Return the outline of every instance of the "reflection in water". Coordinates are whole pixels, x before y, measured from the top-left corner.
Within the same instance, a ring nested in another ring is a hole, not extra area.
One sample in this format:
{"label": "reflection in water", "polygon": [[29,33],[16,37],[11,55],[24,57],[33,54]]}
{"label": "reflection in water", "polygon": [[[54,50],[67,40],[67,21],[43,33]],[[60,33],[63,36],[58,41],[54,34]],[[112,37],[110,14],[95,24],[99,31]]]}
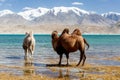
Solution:
{"label": "reflection in water", "polygon": [[81,79],[85,78],[85,73],[82,69],[82,71],[79,71],[79,69],[61,69],[60,67],[59,71],[59,75],[58,78],[64,78],[68,80],[73,79]]}
{"label": "reflection in water", "polygon": [[23,69],[24,75],[34,75],[35,74],[35,70],[33,62],[33,59],[27,59],[29,58],[25,59],[24,60],[24,71]]}
{"label": "reflection in water", "polygon": [[85,78],[85,73],[86,75],[85,71],[79,71],[79,77],[82,78],[80,79]]}
{"label": "reflection in water", "polygon": [[62,69],[59,69],[59,74],[58,78],[68,78],[69,80],[70,75],[69,74],[69,70],[67,68],[65,72],[67,73],[64,74]]}

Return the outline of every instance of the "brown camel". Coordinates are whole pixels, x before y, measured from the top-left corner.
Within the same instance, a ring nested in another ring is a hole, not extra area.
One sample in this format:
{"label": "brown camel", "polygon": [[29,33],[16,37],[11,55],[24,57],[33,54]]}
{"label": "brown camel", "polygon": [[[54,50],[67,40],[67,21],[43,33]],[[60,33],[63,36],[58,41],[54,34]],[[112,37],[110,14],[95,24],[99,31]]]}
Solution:
{"label": "brown camel", "polygon": [[[71,35],[76,36],[74,35],[82,36],[82,33],[81,32],[78,28],[74,30],[71,34]],[[85,44],[88,46],[87,50],[88,48],[89,50],[89,44],[87,42],[85,38],[84,39]]]}
{"label": "brown camel", "polygon": [[65,28],[60,36],[59,38],[57,31],[53,31],[52,36],[52,44],[54,49],[60,56],[59,66],[60,64],[61,66],[61,61],[63,53],[65,53],[67,60],[67,64],[68,66],[69,53],[72,52],[79,50],[80,50],[81,54],[80,60],[78,64],[77,63],[77,67],[80,63],[82,59],[84,59],[83,66],[86,58],[84,51],[85,53],[85,45],[87,42],[86,43],[84,42],[85,40],[82,36],[78,35],[75,33],[73,35],[73,32],[70,36],[69,31],[66,27],[66,30]]}
{"label": "brown camel", "polygon": [[57,31],[53,31],[52,34],[51,38],[52,36],[52,46],[53,48],[57,53],[60,57],[59,64],[60,65],[61,65],[61,61],[63,53],[67,54],[66,53],[66,51],[61,45],[60,43],[59,45],[59,41],[58,43],[59,39],[58,32]]}
{"label": "brown camel", "polygon": [[25,54],[25,60],[27,57],[29,52],[31,54],[31,58],[33,53],[34,52],[35,44],[35,39],[33,35],[33,32],[28,32],[30,33],[26,32],[26,37],[24,39],[23,43],[23,47]]}

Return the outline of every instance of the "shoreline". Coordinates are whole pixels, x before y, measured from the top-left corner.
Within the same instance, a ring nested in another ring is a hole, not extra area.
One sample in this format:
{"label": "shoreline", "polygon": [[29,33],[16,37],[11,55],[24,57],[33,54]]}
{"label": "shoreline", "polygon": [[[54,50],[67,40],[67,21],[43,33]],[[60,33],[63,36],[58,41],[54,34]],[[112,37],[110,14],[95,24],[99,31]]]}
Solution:
{"label": "shoreline", "polygon": [[[53,74],[48,73],[44,74],[45,73],[41,74],[42,73],[38,74],[40,73],[35,74],[37,73],[33,74],[29,74],[29,71],[27,72],[28,74],[24,75],[26,74],[18,75],[11,72],[10,73],[8,72],[0,72],[0,79],[5,80],[7,80],[9,78],[11,80],[29,80],[27,79],[36,80],[59,80],[74,79],[90,80],[98,80],[96,79],[105,80],[117,80],[117,79],[119,80],[120,78],[120,66],[111,66],[99,65],[85,64],[85,66],[81,67],[83,66],[80,66],[76,67],[73,63],[72,66],[64,67],[60,67],[58,66],[54,67],[50,66],[52,67],[46,67],[52,71],[51,73]],[[15,66],[13,67],[8,66],[0,65],[0,68],[5,69],[3,68],[17,69],[19,70],[20,69],[24,71],[24,67],[22,67],[20,68]],[[29,67],[27,68],[25,69],[28,70],[32,69]],[[36,67],[36,69],[40,69],[38,68]]]}
{"label": "shoreline", "polygon": [[[0,35],[25,35],[25,33],[0,33]],[[96,34],[86,33],[88,34],[84,33],[81,35],[120,35],[120,34]],[[34,33],[34,35],[51,35],[51,33]],[[60,33],[59,32],[59,34],[60,34]]]}

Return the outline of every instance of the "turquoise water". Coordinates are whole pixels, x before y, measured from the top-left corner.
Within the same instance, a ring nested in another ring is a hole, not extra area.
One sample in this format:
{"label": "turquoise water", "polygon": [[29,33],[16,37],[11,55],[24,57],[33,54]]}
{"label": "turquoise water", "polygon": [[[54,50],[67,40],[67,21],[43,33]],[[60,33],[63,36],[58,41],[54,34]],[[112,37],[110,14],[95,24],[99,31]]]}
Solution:
{"label": "turquoise water", "polygon": [[[120,56],[120,35],[83,35],[83,36],[87,41],[90,45],[89,51],[88,49],[86,52],[87,59],[86,62],[89,63],[97,65],[111,65],[120,66],[120,61],[111,60],[110,58],[118,56]],[[13,66],[27,66],[25,65],[24,56],[24,52],[22,48],[22,44],[24,37],[24,35],[15,35],[1,34],[0,37],[0,65]],[[32,66],[39,68],[41,69],[35,69],[35,71],[34,72],[38,74],[44,74],[48,75],[50,73],[56,75],[56,73],[53,73],[50,69],[46,68],[46,64],[57,64],[59,60],[59,57],[53,49],[51,43],[51,36],[49,35],[44,35],[36,34],[38,35],[34,35],[36,40],[36,46],[35,51],[33,57],[34,57]],[[70,60],[69,58],[70,63],[75,62],[77,64],[79,60],[79,51],[78,51],[73,54],[71,52],[70,56]],[[4,71],[9,72],[14,72],[18,71],[18,70],[5,69],[0,69],[0,72]],[[66,64],[66,58],[67,57],[63,56],[63,60],[62,63],[65,64]],[[23,71],[19,70],[18,74],[24,74]],[[49,61],[50,60],[52,61]]]}
{"label": "turquoise water", "polygon": [[[117,56],[117,55],[120,56],[120,35],[83,35],[83,37],[87,40],[90,45],[90,49],[86,51],[86,56],[87,54],[89,59],[89,56],[94,55],[96,57],[101,58],[105,57],[107,58]],[[0,35],[0,51],[1,55],[0,56],[1,58],[0,62],[4,63],[8,62],[6,61],[7,59],[4,60],[3,58],[6,57],[14,57],[14,56],[21,59],[22,57],[23,59],[24,53],[24,52],[22,48],[22,44],[24,37],[24,35],[14,35],[10,34],[12,35],[2,34],[4,35]],[[36,57],[40,56],[40,58],[46,57],[51,58],[57,57],[58,56],[54,51],[51,44],[51,36],[49,35],[34,35],[36,40],[36,46],[34,56]],[[79,54],[79,52],[76,52],[76,56],[80,55]],[[8,59],[9,61],[9,58]]]}

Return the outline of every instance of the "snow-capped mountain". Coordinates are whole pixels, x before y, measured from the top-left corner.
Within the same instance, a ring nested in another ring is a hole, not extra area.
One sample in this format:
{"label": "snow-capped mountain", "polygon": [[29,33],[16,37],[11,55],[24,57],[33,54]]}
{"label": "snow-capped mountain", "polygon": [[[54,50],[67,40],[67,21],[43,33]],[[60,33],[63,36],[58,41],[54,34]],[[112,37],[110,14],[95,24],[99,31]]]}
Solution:
{"label": "snow-capped mountain", "polygon": [[[100,14],[95,13],[83,10],[76,7],[55,7],[50,9],[46,8],[42,8],[40,7],[35,9],[31,8],[27,7],[29,8],[26,8],[22,11],[17,13],[9,10],[4,10],[0,11],[0,28],[4,29],[0,31],[7,32],[5,31],[11,32],[12,30],[11,31],[12,27],[15,31],[16,33],[16,29],[21,30],[19,31],[34,30],[34,26],[35,27],[37,27],[37,29],[35,29],[35,31],[39,31],[38,28],[39,28],[43,30],[44,33],[46,30],[50,31],[54,29],[56,30],[57,29],[61,30],[66,26],[71,28],[80,27],[80,30],[81,28],[83,32],[88,33],[119,33],[120,31],[120,13],[111,12],[103,14],[100,15]],[[49,29],[50,27],[50,30],[47,30]],[[25,28],[26,30],[23,29]]]}
{"label": "snow-capped mountain", "polygon": [[120,19],[120,14],[114,14],[113,16],[113,13],[98,15],[99,14],[89,12],[78,8],[76,7],[55,7],[50,9],[46,8],[42,8],[40,7],[35,9],[31,8],[27,9],[23,11],[16,13],[9,10],[6,10],[0,11],[0,19],[1,23],[0,24],[2,23],[6,24],[10,23],[11,24],[17,24],[15,23],[24,24],[22,23],[26,24],[30,23],[31,24],[35,23],[36,24],[59,24],[72,25],[77,24],[81,25],[82,24],[97,25],[101,25],[110,26],[114,24],[116,22],[114,21],[119,21]]}
{"label": "snow-capped mountain", "polygon": [[68,25],[73,24],[79,24],[82,18],[81,17],[85,15],[88,15],[90,13],[84,10],[78,9],[80,8],[70,7],[55,7],[51,9],[49,9],[49,11],[47,13],[37,18],[36,18],[32,20],[38,23],[50,23],[65,24],[70,24]]}
{"label": "snow-capped mountain", "polygon": [[12,25],[17,24],[22,25],[26,23],[27,23],[26,19],[23,18],[23,17],[16,14],[7,14],[5,15],[0,17],[0,24],[2,24],[6,25],[11,24],[11,25],[14,24]]}
{"label": "snow-capped mountain", "polygon": [[120,21],[120,13],[114,12],[109,12],[108,13],[100,14],[104,17],[115,21]]}
{"label": "snow-capped mountain", "polygon": [[22,12],[16,13],[21,16],[27,20],[32,20],[45,14],[50,10],[46,8],[42,8],[40,7],[36,9],[28,9]]}
{"label": "snow-capped mountain", "polygon": [[32,20],[38,17],[40,17],[47,14],[51,14],[55,16],[59,15],[59,13],[64,13],[69,14],[67,13],[72,12],[79,16],[80,16],[84,14],[88,14],[90,13],[84,10],[78,9],[80,8],[72,7],[55,7],[51,9],[43,8],[40,7],[36,9],[29,9],[22,12],[20,12],[17,14],[21,16],[27,20]]}
{"label": "snow-capped mountain", "polygon": [[25,19],[21,16],[16,13],[13,12],[9,10],[2,10],[4,11],[0,11],[0,24],[4,25],[13,24],[23,24],[27,22],[26,19]]}
{"label": "snow-capped mountain", "polygon": [[4,11],[0,11],[0,17],[8,14],[13,14],[15,13],[9,10],[2,10]]}
{"label": "snow-capped mountain", "polygon": [[84,14],[88,14],[90,13],[86,11],[78,8],[76,7],[55,7],[51,9],[50,12],[52,12],[55,16],[56,14],[56,16],[60,14],[58,13],[66,13],[73,12],[77,15],[80,16]]}

